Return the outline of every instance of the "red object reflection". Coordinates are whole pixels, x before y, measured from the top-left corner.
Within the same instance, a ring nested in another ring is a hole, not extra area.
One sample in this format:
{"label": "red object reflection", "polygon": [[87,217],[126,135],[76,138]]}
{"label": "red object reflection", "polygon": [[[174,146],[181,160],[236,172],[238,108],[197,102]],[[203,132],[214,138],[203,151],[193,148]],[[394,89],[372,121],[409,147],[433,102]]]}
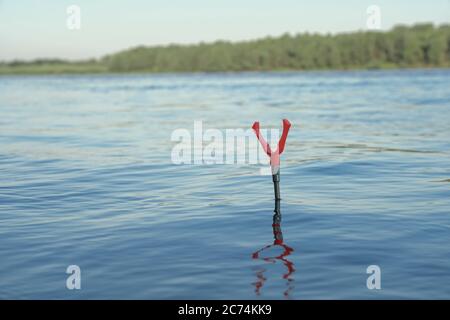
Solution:
{"label": "red object reflection", "polygon": [[[257,259],[274,264],[281,262],[286,268],[286,272],[281,276],[286,282],[287,289],[283,293],[284,297],[289,297],[290,292],[294,287],[294,280],[292,276],[295,271],[294,263],[286,258],[295,250],[284,243],[281,227],[281,214],[275,214],[273,219],[274,221],[272,225],[274,238],[273,244],[268,245],[251,254],[253,259]],[[265,276],[266,268],[262,268],[256,271],[256,280],[253,284],[255,287],[256,296],[261,294],[261,290],[267,280]],[[282,253],[275,256],[264,256],[264,252],[271,248],[282,248]]]}

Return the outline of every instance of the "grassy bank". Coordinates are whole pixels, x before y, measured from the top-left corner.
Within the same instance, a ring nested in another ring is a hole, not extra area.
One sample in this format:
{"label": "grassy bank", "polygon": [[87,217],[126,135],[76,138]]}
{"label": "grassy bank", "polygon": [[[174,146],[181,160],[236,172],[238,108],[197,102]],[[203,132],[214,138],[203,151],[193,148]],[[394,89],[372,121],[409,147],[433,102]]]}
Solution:
{"label": "grassy bank", "polygon": [[39,63],[31,62],[19,62],[7,64],[7,63],[0,64],[0,74],[24,74],[22,75],[31,74],[74,74],[97,73],[101,73],[108,72],[108,66],[97,61],[85,62],[70,62],[66,61],[52,62],[47,62],[43,61]]}

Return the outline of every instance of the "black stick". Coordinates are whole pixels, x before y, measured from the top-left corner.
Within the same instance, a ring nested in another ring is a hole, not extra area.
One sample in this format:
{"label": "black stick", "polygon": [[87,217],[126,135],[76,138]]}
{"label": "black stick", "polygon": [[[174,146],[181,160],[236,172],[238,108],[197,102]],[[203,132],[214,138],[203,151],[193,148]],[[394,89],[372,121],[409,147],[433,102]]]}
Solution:
{"label": "black stick", "polygon": [[275,207],[274,212],[281,215],[280,206],[280,199],[281,201],[280,192],[280,184],[279,186],[280,180],[280,172],[278,168],[278,172],[276,174],[272,175],[273,179],[274,186],[275,202]]}

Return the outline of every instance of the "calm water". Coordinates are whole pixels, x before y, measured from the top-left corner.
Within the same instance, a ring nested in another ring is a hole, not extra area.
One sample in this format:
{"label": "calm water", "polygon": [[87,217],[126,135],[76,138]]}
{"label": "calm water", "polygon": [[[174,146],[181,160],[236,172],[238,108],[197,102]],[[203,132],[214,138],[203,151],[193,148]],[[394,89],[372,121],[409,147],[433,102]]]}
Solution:
{"label": "calm water", "polygon": [[[180,299],[271,298],[277,299],[342,298],[450,298],[450,86],[450,70],[418,70],[414,71],[324,72],[258,74],[0,77],[0,298],[55,298],[60,299],[95,298]],[[271,177],[260,175],[260,165],[176,165],[171,163],[171,131],[181,127],[193,132],[194,121],[203,120],[204,129],[249,128],[254,120],[260,120],[263,127],[276,127],[287,117],[293,124],[282,160],[282,229],[285,243],[292,251],[273,245],[272,223],[273,193]],[[80,266],[82,274],[81,290],[66,290],[66,267],[72,264]],[[381,290],[368,290],[366,268],[373,264],[381,267]],[[253,253],[267,246],[256,258]]]}

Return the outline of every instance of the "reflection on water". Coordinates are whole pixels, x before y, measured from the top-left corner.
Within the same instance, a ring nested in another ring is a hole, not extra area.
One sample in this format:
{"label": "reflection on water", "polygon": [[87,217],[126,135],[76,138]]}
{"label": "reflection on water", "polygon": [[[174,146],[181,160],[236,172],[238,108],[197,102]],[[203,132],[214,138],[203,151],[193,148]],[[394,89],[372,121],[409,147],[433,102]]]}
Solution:
{"label": "reflection on water", "polygon": [[[295,250],[284,243],[284,241],[281,226],[281,212],[279,211],[280,205],[280,201],[278,198],[275,202],[275,207],[272,226],[274,240],[272,244],[265,246],[252,254],[252,258],[261,260],[269,264],[281,264],[284,268],[281,278],[286,282],[286,288],[283,293],[284,297],[288,298],[291,292],[294,288],[294,280],[293,275],[295,272],[294,263],[288,259],[288,256]],[[255,292],[258,297],[261,293],[262,288],[267,280],[268,280],[265,274],[267,270],[265,267],[261,266],[255,269],[256,280],[253,284],[255,288]],[[272,254],[271,252],[276,252],[276,254]]]}

